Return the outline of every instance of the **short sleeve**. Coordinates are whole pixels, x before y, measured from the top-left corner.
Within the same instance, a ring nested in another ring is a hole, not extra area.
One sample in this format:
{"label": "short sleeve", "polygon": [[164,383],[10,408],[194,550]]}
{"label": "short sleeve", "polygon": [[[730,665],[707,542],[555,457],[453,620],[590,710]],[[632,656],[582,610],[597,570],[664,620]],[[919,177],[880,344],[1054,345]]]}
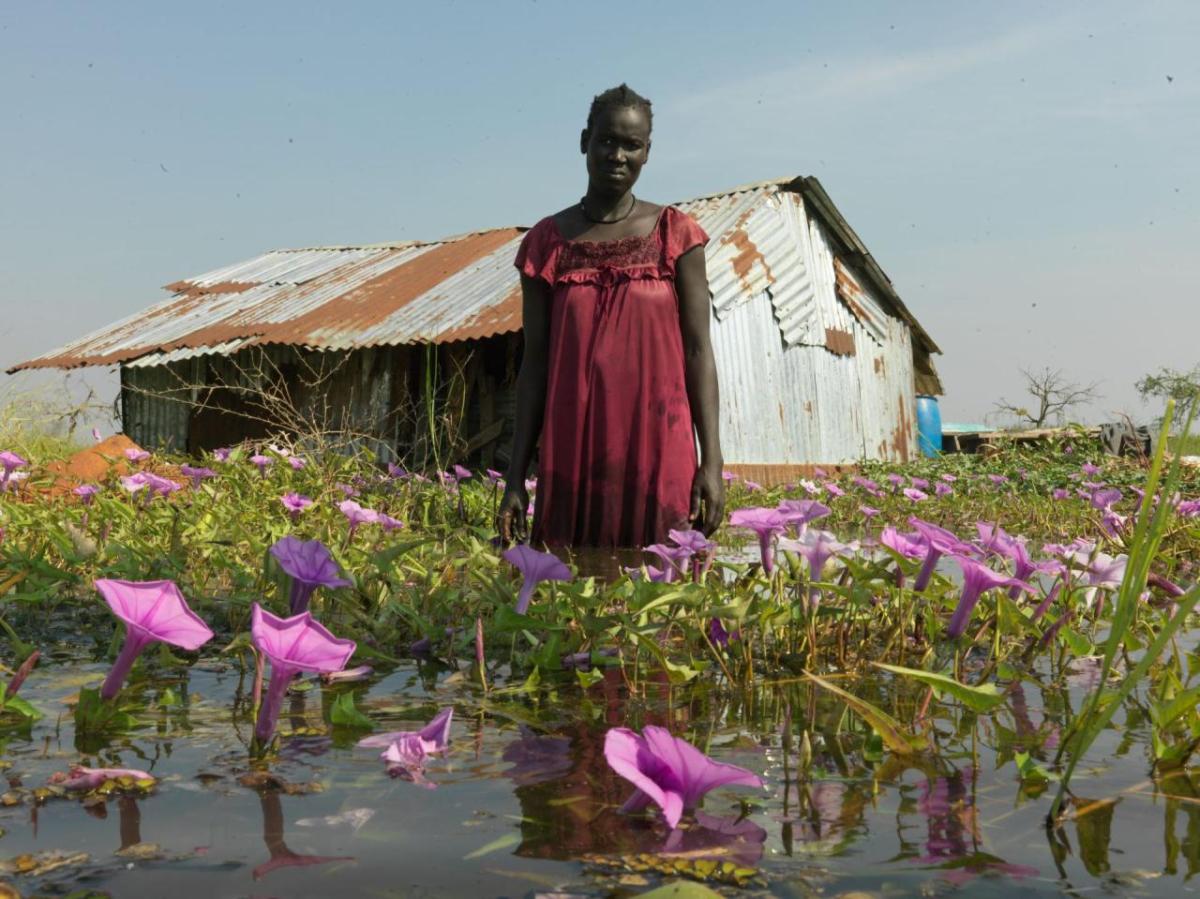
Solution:
{"label": "short sleeve", "polygon": [[549,247],[547,223],[545,219],[526,232],[520,244],[514,263],[516,268],[527,277],[540,280],[552,285],[554,281],[554,259]]}
{"label": "short sleeve", "polygon": [[663,244],[665,252],[664,264],[668,272],[673,276],[677,259],[688,251],[698,246],[706,246],[710,237],[691,216],[672,207],[668,207],[664,216],[663,226],[665,230]]}

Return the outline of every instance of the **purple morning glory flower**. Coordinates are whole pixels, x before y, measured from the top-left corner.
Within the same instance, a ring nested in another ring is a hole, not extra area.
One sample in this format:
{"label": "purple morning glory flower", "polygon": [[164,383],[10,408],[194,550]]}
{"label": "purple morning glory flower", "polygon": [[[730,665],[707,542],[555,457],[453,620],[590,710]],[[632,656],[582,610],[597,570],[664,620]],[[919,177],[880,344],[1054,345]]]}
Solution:
{"label": "purple morning glory flower", "polygon": [[1068,489],[1059,487],[1061,488],[1055,488],[1052,492],[1052,498],[1056,500],[1064,500],[1070,498],[1071,494]]}
{"label": "purple morning glory flower", "polygon": [[328,548],[318,540],[304,541],[288,534],[270,547],[270,552],[282,569],[292,580],[289,598],[289,606],[292,616],[306,611],[316,587],[337,588],[350,586],[351,582],[343,577],[341,571]]}
{"label": "purple morning glory flower", "polygon": [[1110,487],[1096,490],[1091,496],[1090,501],[1093,508],[1106,512],[1111,511],[1111,507],[1121,500],[1123,496],[1121,489]]}
{"label": "purple morning glory flower", "polygon": [[280,618],[262,609],[258,602],[252,605],[251,634],[253,644],[271,664],[270,682],[262,700],[255,729],[255,738],[261,745],[271,741],[287,687],[297,672],[329,673],[343,669],[355,651],[356,645],[352,640],[336,638],[307,612],[288,618]]}
{"label": "purple morning glory flower", "polygon": [[1081,470],[1083,474],[1089,477],[1093,477],[1103,471],[1100,467],[1086,460],[1081,466]]}
{"label": "purple morning glory flower", "polygon": [[127,777],[137,781],[156,781],[155,777],[148,772],[137,769],[113,768],[91,768],[80,765],[73,765],[67,774],[58,771],[50,777],[48,782],[60,786],[69,791],[91,791],[109,781]]}
{"label": "purple morning glory flower", "polygon": [[220,463],[224,463],[228,461],[231,455],[232,451],[230,448],[218,448],[213,451],[213,455],[216,462]]}
{"label": "purple morning glory flower", "polygon": [[139,472],[132,475],[126,476],[120,476],[119,480],[124,488],[131,493],[135,495],[141,491],[149,488],[149,483],[144,473]]}
{"label": "purple morning glory flower", "polygon": [[180,465],[180,473],[191,479],[192,490],[198,490],[205,479],[216,477],[216,472],[211,469],[204,467],[194,467],[188,464]]}
{"label": "purple morning glory flower", "polygon": [[1185,518],[1200,517],[1200,500],[1187,500],[1179,503],[1175,509],[1177,516]]}
{"label": "purple morning glory flower", "polygon": [[1032,586],[1025,582],[996,572],[981,562],[971,557],[955,553],[951,557],[959,564],[963,574],[963,586],[957,606],[947,627],[946,636],[950,639],[957,639],[963,634],[982,593],[990,589],[1006,586],[1032,592]]}
{"label": "purple morning glory flower", "polygon": [[988,479],[995,485],[1000,486],[1009,482],[1009,478],[1003,475],[991,473],[987,475]]}
{"label": "purple morning glory flower", "polygon": [[782,515],[797,537],[802,537],[806,531],[808,524],[831,514],[831,509],[826,505],[818,501],[809,499],[801,500],[790,500],[786,499],[780,501],[777,507],[778,512]]}
{"label": "purple morning glory flower", "polygon": [[997,523],[995,524],[980,521],[975,523],[979,538],[979,545],[986,555],[1011,557],[1014,544],[1018,542],[1016,538],[1009,534]]}
{"label": "purple morning glory flower", "polygon": [[920,533],[925,543],[926,555],[921,569],[913,586],[914,590],[919,592],[926,588],[931,578],[938,560],[943,554],[965,552],[968,548],[954,533],[913,516],[908,521]]}
{"label": "purple morning glory flower", "polygon": [[150,458],[150,453],[143,449],[135,447],[129,447],[124,450],[125,457],[130,461],[136,463],[144,461]]}
{"label": "purple morning glory flower", "polygon": [[762,485],[757,482],[744,478],[743,483],[748,491],[753,492],[760,491],[763,489]]}
{"label": "purple morning glory flower", "polygon": [[723,649],[726,648],[731,640],[739,639],[740,635],[740,631],[735,631],[731,633],[725,628],[723,623],[719,617],[711,617],[709,625],[709,639],[712,644]]}
{"label": "purple morning glory flower", "polygon": [[859,475],[852,478],[852,483],[859,487],[871,495],[877,497],[882,494],[877,483],[863,476]]}
{"label": "purple morning glory flower", "polygon": [[6,450],[0,453],[0,463],[3,467],[3,475],[0,479],[0,487],[7,487],[15,469],[26,466],[28,464],[26,460],[14,452]]}
{"label": "purple morning glory flower", "polygon": [[258,468],[261,477],[265,478],[267,468],[274,463],[274,458],[260,453],[257,453],[248,460]]}
{"label": "purple morning glory flower", "polygon": [[686,574],[688,561],[693,554],[691,550],[685,547],[673,546],[665,544],[653,544],[643,548],[644,551],[655,555],[663,562],[663,568],[661,569],[665,576],[664,582],[673,582],[676,575]]}
{"label": "purple morning glory flower", "polygon": [[623,812],[638,811],[653,803],[659,806],[670,828],[677,827],[684,811],[697,805],[706,793],[718,787],[734,784],[762,788],[764,783],[758,776],[743,768],[713,761],[690,743],[673,736],[664,728],[646,725],[641,735],[626,728],[612,728],[606,733],[604,753],[608,764],[617,774],[634,784],[637,790],[622,807]]}
{"label": "purple morning glory flower", "polygon": [[934,487],[934,491],[937,496],[945,496],[953,493],[953,489],[948,483],[942,482],[938,482]]}
{"label": "purple morning glory flower", "polygon": [[356,744],[360,748],[386,748],[396,742],[412,743],[418,746],[422,756],[445,751],[448,747],[453,714],[453,707],[445,707],[428,724],[416,731],[398,731],[372,735],[362,739]]}
{"label": "purple morning glory flower", "polygon": [[301,456],[292,455],[287,457],[288,462],[292,469],[297,471],[302,470],[307,466],[307,461]]}
{"label": "purple morning glory flower", "polygon": [[903,495],[910,500],[914,502],[919,502],[929,498],[926,493],[919,489],[911,487],[907,487],[902,490]]}
{"label": "purple morning glory flower", "polygon": [[739,477],[733,472],[726,470],[722,470],[722,477],[726,483],[730,483],[735,480]]}
{"label": "purple morning glory flower", "polygon": [[501,472],[488,468],[486,470],[486,475],[490,484],[494,486],[504,480],[504,476]]}
{"label": "purple morning glory flower", "polygon": [[298,521],[301,512],[313,505],[313,500],[303,495],[293,492],[288,492],[279,497],[282,504],[288,512],[293,522]]}
{"label": "purple morning glory flower", "polygon": [[515,611],[522,616],[526,613],[537,584],[544,580],[569,581],[573,576],[569,568],[554,554],[547,552],[540,552],[525,544],[518,544],[503,552],[501,557],[513,565],[525,576],[516,602]]}
{"label": "purple morning glory flower", "polygon": [[379,513],[363,507],[355,501],[348,499],[339,503],[338,507],[349,523],[351,537],[360,525],[379,523]]}
{"label": "purple morning glory flower", "polygon": [[472,477],[473,473],[468,469],[460,464],[455,463],[452,467],[453,474],[458,481],[466,480]]}
{"label": "purple morning glory flower", "polygon": [[[809,581],[822,581],[824,567],[829,559],[836,555],[857,549],[856,544],[846,544],[839,542],[830,532],[819,530],[811,530],[798,540],[780,538],[779,545],[780,549],[797,552],[805,558],[809,566]],[[818,605],[820,596],[819,591],[810,585],[809,592],[810,609],[815,611]]]}
{"label": "purple morning glory flower", "polygon": [[866,518],[871,519],[879,515],[881,510],[864,504],[860,505],[859,510]]}
{"label": "purple morning glory flower", "polygon": [[845,495],[845,491],[833,481],[828,481],[823,485],[832,498],[840,497]]}
{"label": "purple morning glory flower", "polygon": [[101,490],[98,486],[91,484],[82,484],[73,489],[73,494],[78,497],[85,506],[89,505],[93,502],[95,495]]}
{"label": "purple morning glory flower", "polygon": [[910,479],[910,485],[913,487],[926,492],[930,486],[929,481],[923,478],[912,476]]}
{"label": "purple morning glory flower", "polygon": [[893,487],[897,492],[906,482],[905,477],[897,473],[890,473],[886,475],[886,479]]}
{"label": "purple morning glory flower", "polygon": [[881,544],[893,550],[900,555],[912,560],[921,559],[926,555],[926,545],[918,534],[910,535],[901,534],[895,527],[889,525],[883,528],[879,538]]}
{"label": "purple morning glory flower", "polygon": [[387,465],[388,476],[393,479],[405,479],[409,477],[409,473],[403,468],[395,463],[389,462]]}
{"label": "purple morning glory flower", "polygon": [[381,512],[377,514],[377,523],[381,526],[385,533],[389,533],[404,526],[403,522],[387,514]]}
{"label": "purple morning glory flower", "polygon": [[956,482],[958,478],[954,475],[949,473],[944,473],[939,476],[941,480],[950,483]]}
{"label": "purple morning glory flower", "polygon": [[101,698],[111,700],[116,696],[140,652],[151,642],[163,642],[191,651],[196,650],[214,635],[207,625],[190,609],[175,583],[168,580],[138,582],[98,578],[93,583],[112,611],[126,626],[125,642],[101,689]]}
{"label": "purple morning glory flower", "polygon": [[759,508],[747,508],[734,511],[730,517],[730,524],[735,527],[740,527],[753,530],[758,538],[763,571],[770,577],[774,570],[774,562],[772,550],[772,540],[789,525],[789,518],[777,509]]}

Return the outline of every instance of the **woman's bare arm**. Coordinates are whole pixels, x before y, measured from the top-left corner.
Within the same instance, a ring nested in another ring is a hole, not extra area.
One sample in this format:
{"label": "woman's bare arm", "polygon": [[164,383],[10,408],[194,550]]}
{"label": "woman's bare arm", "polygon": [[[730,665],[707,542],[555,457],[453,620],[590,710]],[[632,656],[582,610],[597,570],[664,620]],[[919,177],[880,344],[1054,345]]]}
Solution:
{"label": "woman's bare arm", "polygon": [[506,473],[506,489],[497,511],[497,528],[503,541],[524,540],[527,535],[526,511],[528,496],[524,483],[542,429],[547,385],[550,289],[543,281],[521,275],[523,350],[521,367],[518,375],[514,435],[509,467]]}
{"label": "woman's bare arm", "polygon": [[711,307],[703,247],[696,246],[680,256],[676,264],[676,286],[680,304],[680,318],[685,364],[685,377],[688,400],[700,447],[700,463],[693,481],[689,514],[694,526],[706,534],[712,533],[721,523],[724,509],[725,489],[722,474],[723,461],[719,430],[719,387],[710,334]]}

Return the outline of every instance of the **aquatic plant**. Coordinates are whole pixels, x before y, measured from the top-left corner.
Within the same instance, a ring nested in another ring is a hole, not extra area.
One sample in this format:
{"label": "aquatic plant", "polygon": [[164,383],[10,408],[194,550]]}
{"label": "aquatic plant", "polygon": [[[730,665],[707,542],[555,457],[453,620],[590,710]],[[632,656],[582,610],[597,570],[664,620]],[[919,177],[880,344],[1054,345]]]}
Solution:
{"label": "aquatic plant", "polygon": [[258,746],[266,746],[273,737],[284,696],[293,677],[300,672],[329,673],[343,669],[357,648],[354,640],[336,638],[307,612],[286,618],[280,618],[264,610],[258,603],[253,603],[251,617],[251,637],[254,647],[271,663],[270,679],[260,705],[254,732]]}
{"label": "aquatic plant", "polygon": [[537,584],[543,581],[569,581],[573,576],[571,570],[553,553],[537,551],[526,544],[518,544],[504,551],[502,556],[522,573],[523,581],[516,601],[515,610],[518,614],[525,615]]}
{"label": "aquatic plant", "polygon": [[102,699],[109,701],[115,698],[137,658],[146,646],[155,642],[163,642],[193,652],[213,637],[213,632],[189,607],[176,584],[169,580],[136,582],[111,579],[98,579],[93,583],[116,617],[125,624],[126,634],[122,648],[99,692]]}
{"label": "aquatic plant", "polygon": [[610,768],[638,788],[622,807],[623,812],[639,811],[654,803],[660,808],[668,825],[677,828],[684,811],[695,808],[707,792],[722,786],[739,785],[763,788],[763,783],[760,777],[741,767],[714,761],[688,742],[657,726],[646,726],[640,735],[627,728],[612,728],[606,732],[604,754]]}
{"label": "aquatic plant", "polygon": [[318,540],[304,541],[289,534],[270,547],[270,552],[282,569],[291,579],[289,602],[290,614],[294,616],[306,611],[317,587],[325,587],[329,589],[351,586],[351,581],[344,578],[329,549]]}
{"label": "aquatic plant", "polygon": [[761,562],[764,573],[770,577],[774,570],[774,557],[772,544],[774,540],[790,523],[789,515],[775,508],[754,507],[735,510],[730,517],[730,526],[750,529],[756,534],[759,544]]}

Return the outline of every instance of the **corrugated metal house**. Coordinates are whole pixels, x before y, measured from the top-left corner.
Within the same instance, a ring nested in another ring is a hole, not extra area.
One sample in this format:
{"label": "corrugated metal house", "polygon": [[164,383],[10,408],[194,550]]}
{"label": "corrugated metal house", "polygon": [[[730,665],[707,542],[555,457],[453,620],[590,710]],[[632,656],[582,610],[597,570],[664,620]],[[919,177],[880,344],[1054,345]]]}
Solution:
{"label": "corrugated metal house", "polygon": [[[13,369],[120,365],[124,431],[141,444],[194,451],[267,434],[275,417],[298,416],[310,427],[353,431],[385,459],[428,457],[434,434],[454,456],[473,455],[489,462],[507,449],[520,344],[520,286],[512,261],[524,228],[504,228],[437,241],[273,251],[254,259],[167,285],[171,299]],[[676,204],[696,218],[712,238],[706,252],[714,314],[713,335],[722,393],[722,437],[727,463],[755,479],[784,480],[813,465],[849,464],[865,458],[903,460],[916,453],[915,396],[943,393],[930,356],[939,351],[815,178],[802,177],[754,184]]]}

